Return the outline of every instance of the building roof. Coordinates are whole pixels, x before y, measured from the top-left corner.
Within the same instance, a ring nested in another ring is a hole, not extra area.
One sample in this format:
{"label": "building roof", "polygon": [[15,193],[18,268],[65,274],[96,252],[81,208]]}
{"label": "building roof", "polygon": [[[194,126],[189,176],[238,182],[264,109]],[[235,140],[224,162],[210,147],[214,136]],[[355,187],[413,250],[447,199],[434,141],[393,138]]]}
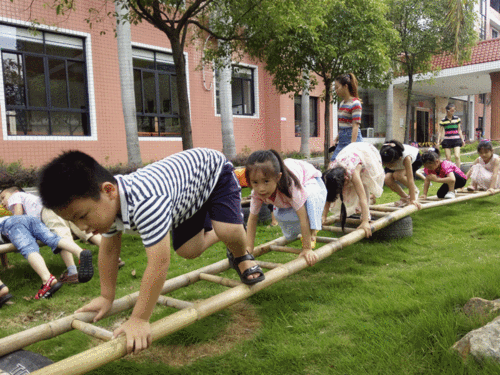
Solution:
{"label": "building roof", "polygon": [[472,52],[470,61],[459,64],[451,54],[442,54],[434,57],[432,63],[434,68],[446,69],[470,65],[486,63],[500,60],[500,38],[493,39],[481,41],[474,46]]}

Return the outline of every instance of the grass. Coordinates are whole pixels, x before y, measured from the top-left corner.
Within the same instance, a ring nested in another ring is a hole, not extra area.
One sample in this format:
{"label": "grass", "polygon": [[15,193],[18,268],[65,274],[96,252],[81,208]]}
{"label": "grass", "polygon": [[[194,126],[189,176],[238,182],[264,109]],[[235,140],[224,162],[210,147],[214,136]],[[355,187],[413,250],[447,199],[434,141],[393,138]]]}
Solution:
{"label": "grass", "polygon": [[[134,374],[279,374],[499,374],[500,365],[488,361],[481,363],[471,360],[464,363],[449,348],[468,332],[483,325],[485,320],[465,316],[461,308],[471,298],[477,296],[491,300],[500,297],[499,281],[500,255],[497,250],[500,233],[498,223],[500,195],[417,212],[413,216],[413,237],[384,243],[364,240],[341,250],[322,262],[260,292],[247,300],[261,323],[250,329],[250,334],[221,353],[202,352],[200,348],[219,348],[227,341],[227,328],[237,320],[235,312],[229,309],[215,314],[155,343],[151,351],[154,355],[129,356],[88,373],[93,375]],[[26,300],[22,297],[34,295],[39,285],[36,275],[20,255],[12,254],[9,259],[15,268],[2,271],[2,279],[16,296],[15,303],[0,310],[0,336],[5,336],[70,313],[76,308],[99,294],[99,274],[88,284],[64,286],[53,299],[45,301]],[[139,238],[124,236],[123,258],[127,265],[119,272],[117,298],[137,290],[146,265],[144,252]],[[56,361],[96,345],[97,341],[76,331],[27,347]],[[224,258],[224,247],[217,244],[197,260],[186,260],[173,255],[169,278]],[[172,293],[173,297],[186,300],[198,300],[222,291],[222,287],[203,282]],[[188,364],[169,366],[166,355],[175,350],[194,351]],[[270,241],[280,235],[280,229],[260,225],[257,234],[259,243]],[[42,251],[52,272],[57,275],[64,270],[61,260],[44,247]],[[102,326],[110,330],[128,316],[128,312],[98,322]],[[292,254],[266,254],[262,260],[283,261],[294,259]],[[152,317],[156,320],[176,310],[157,306]],[[395,194],[386,190],[378,202],[395,201]],[[227,271],[225,276],[236,278],[235,272]],[[438,186],[434,184],[428,195],[434,194]],[[95,255],[98,249],[91,247]]]}

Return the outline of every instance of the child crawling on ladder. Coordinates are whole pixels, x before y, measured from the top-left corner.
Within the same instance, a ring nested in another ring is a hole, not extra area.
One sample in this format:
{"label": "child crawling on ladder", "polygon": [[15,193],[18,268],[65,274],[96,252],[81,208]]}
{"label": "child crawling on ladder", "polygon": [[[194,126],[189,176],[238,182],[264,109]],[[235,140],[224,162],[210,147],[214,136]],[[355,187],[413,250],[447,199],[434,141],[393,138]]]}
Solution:
{"label": "child crawling on ladder", "polygon": [[136,354],[151,345],[150,316],[162,289],[170,262],[170,229],[174,248],[178,255],[190,259],[198,257],[209,247],[219,241],[223,241],[229,249],[228,256],[231,264],[244,284],[254,284],[264,279],[264,274],[251,255],[246,252],[246,237],[241,210],[240,188],[231,163],[218,151],[200,148],[177,153],[125,176],[121,175],[113,176],[90,156],[78,151],[65,152],[45,166],[40,174],[39,191],[44,205],[54,210],[59,216],[74,223],[81,229],[89,233],[101,233],[103,237],[99,251],[99,266],[101,285],[101,295],[76,312],[97,312],[94,321],[101,319],[110,309],[115,297],[118,259],[121,248],[121,232],[130,230],[139,232],[145,247],[148,263],[141,282],[139,297],[129,319],[114,332],[114,338],[125,332],[127,343],[127,352]]}

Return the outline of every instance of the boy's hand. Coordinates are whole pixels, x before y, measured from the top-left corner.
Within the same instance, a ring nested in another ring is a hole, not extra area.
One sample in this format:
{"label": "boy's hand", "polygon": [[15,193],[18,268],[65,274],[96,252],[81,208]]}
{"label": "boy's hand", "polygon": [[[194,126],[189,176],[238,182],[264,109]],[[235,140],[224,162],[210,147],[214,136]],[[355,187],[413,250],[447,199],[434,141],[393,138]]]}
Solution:
{"label": "boy's hand", "polygon": [[369,223],[370,222],[362,222],[361,225],[356,229],[362,229],[366,232],[365,233],[366,238],[369,238],[372,234],[371,227]]}
{"label": "boy's hand", "polygon": [[313,266],[318,260],[318,258],[316,254],[311,250],[313,249],[303,249],[299,256],[305,258],[306,261],[309,266]]}
{"label": "boy's hand", "polygon": [[422,195],[421,194],[420,199],[425,199],[423,200],[427,199],[427,195]]}
{"label": "boy's hand", "polygon": [[126,336],[127,350],[128,355],[133,352],[133,354],[137,354],[143,350],[148,348],[152,343],[152,339],[150,325],[148,321],[138,318],[131,316],[128,321],[123,324],[117,329],[113,333],[113,338],[117,337],[124,332]]}
{"label": "boy's hand", "polygon": [[414,201],[413,199],[410,203],[417,207],[418,210],[420,210],[422,206],[421,205],[416,198]]}
{"label": "boy's hand", "polygon": [[86,305],[75,311],[75,313],[86,312],[97,312],[97,315],[94,317],[93,322],[96,322],[102,318],[110,309],[112,305],[113,301],[101,296],[91,301],[91,302]]}

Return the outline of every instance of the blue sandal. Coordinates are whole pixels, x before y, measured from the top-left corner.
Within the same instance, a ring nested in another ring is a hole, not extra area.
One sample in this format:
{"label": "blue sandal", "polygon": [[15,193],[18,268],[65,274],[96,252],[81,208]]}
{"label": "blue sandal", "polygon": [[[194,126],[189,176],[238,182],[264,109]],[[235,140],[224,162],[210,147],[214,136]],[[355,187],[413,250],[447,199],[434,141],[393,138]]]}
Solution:
{"label": "blue sandal", "polygon": [[[12,294],[8,293],[5,295],[0,297],[0,307],[1,309],[3,305],[13,297]],[[7,286],[5,284],[1,284],[0,286],[0,290],[1,290]]]}
{"label": "blue sandal", "polygon": [[[249,268],[242,272],[240,270],[238,266],[241,262],[248,260],[255,260],[254,256],[250,254],[247,254],[240,257],[235,258],[228,248],[227,250],[227,257],[229,261],[229,265],[237,272],[240,278],[241,282],[247,285],[252,285],[264,280],[265,276],[260,266],[256,265]],[[247,278],[251,275],[256,273],[260,273],[259,277],[251,279]]]}

